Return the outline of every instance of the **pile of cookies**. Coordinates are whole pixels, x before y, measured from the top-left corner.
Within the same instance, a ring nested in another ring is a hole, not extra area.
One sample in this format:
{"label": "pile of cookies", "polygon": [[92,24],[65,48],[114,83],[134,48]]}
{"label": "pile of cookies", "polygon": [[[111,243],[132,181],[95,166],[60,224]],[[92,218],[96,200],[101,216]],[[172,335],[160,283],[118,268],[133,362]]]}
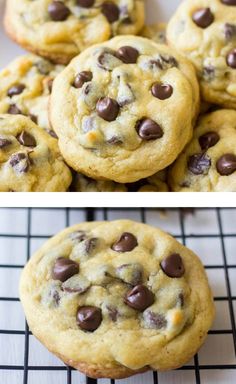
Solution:
{"label": "pile of cookies", "polygon": [[236,0],[184,0],[167,25],[144,26],[144,5],[142,0],[66,0],[62,1],[42,0],[7,0],[4,23],[8,35],[23,47],[34,53],[18,58],[0,73],[0,168],[1,191],[211,191],[236,191]]}

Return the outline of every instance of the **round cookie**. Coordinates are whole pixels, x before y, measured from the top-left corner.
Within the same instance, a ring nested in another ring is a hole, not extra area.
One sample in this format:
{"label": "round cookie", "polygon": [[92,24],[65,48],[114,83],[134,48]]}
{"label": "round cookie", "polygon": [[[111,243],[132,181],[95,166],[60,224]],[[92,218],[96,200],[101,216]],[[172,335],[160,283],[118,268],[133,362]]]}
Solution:
{"label": "round cookie", "polygon": [[159,44],[165,44],[166,42],[166,30],[167,24],[165,23],[154,23],[156,24],[149,25],[145,25],[145,26],[142,30],[140,35],[144,37],[148,38],[154,41]]}
{"label": "round cookie", "polygon": [[75,56],[88,47],[94,44],[108,40],[112,36],[122,34],[136,34],[142,29],[144,22],[144,7],[143,0],[71,0],[63,1],[41,0],[34,1],[22,0],[7,0],[6,10],[4,24],[7,32],[11,38],[26,49],[49,59],[57,63],[66,64]]}
{"label": "round cookie", "polygon": [[148,39],[137,36],[118,36],[103,44],[94,46],[84,51],[70,63],[62,73],[58,75],[54,82],[50,102],[50,121],[59,138],[59,146],[64,157],[73,169],[95,179],[110,179],[120,183],[133,182],[149,176],[165,168],[172,163],[192,136],[192,123],[196,116],[199,106],[198,84],[195,76],[195,72],[191,64],[165,45],[159,45]]}
{"label": "round cookie", "polygon": [[17,58],[4,69],[0,73],[0,81],[1,85],[0,90],[0,113],[19,114],[25,115],[31,117],[32,120],[47,131],[51,136],[56,137],[56,134],[51,130],[48,119],[48,102],[52,87],[53,80],[65,67],[61,65],[55,65],[50,62],[35,55],[29,54]]}
{"label": "round cookie", "polygon": [[204,269],[198,257],[168,234],[144,224],[123,220],[109,222],[82,223],[66,229],[48,241],[43,246],[30,260],[23,271],[20,283],[20,296],[31,331],[47,348],[65,362],[92,377],[102,377],[121,378],[151,369],[158,370],[172,369],[181,366],[193,356],[202,344],[212,323],[214,315],[214,305]]}
{"label": "round cookie", "polygon": [[168,187],[166,181],[166,171],[161,171],[156,174],[146,179],[142,179],[136,182],[123,184],[114,182],[109,180],[98,180],[92,179],[84,175],[77,173],[75,173],[70,189],[73,192],[168,192]]}
{"label": "round cookie", "polygon": [[198,191],[205,192],[228,192],[226,191],[236,192],[236,110],[226,110],[222,109],[215,112],[204,115],[200,117],[191,142],[186,147],[169,171],[169,185],[173,191],[188,192]]}
{"label": "round cookie", "polygon": [[59,151],[56,140],[51,137],[41,128],[32,122],[30,118],[18,115],[0,114],[0,191],[3,192],[41,192],[66,191],[71,183],[71,172],[64,162]]}
{"label": "round cookie", "polygon": [[181,4],[173,17],[168,24],[167,33],[168,42],[176,49],[188,58],[195,65],[200,83],[201,92],[205,101],[218,104],[227,108],[236,108],[236,6],[236,2],[232,0],[184,0]]}

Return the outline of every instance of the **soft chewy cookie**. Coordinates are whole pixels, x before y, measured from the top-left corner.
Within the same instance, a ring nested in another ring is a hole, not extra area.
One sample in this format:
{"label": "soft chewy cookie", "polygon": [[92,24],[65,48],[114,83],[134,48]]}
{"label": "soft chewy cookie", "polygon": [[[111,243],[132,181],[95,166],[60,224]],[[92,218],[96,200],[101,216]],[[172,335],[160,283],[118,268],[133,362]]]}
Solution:
{"label": "soft chewy cookie", "polygon": [[160,44],[165,44],[166,42],[166,27],[167,27],[166,23],[157,23],[150,25],[146,25],[141,32],[141,36],[148,38]]}
{"label": "soft chewy cookie", "polygon": [[20,114],[28,116],[36,123],[43,128],[54,137],[57,135],[50,129],[50,127],[48,120],[48,102],[52,87],[53,80],[65,67],[61,65],[55,65],[50,62],[35,55],[28,54],[28,55],[18,57],[4,69],[0,73],[0,113],[16,114]]}
{"label": "soft chewy cookie", "polygon": [[171,168],[169,175],[169,183],[173,191],[180,191],[185,192],[190,191],[213,191],[217,192],[232,191],[236,192],[236,111],[232,110],[221,110],[212,113],[204,115],[199,119],[196,129],[194,131],[194,136],[192,140],[186,147],[174,164]]}
{"label": "soft chewy cookie", "polygon": [[121,378],[151,369],[164,370],[176,368],[182,365],[194,355],[203,342],[212,323],[214,312],[214,305],[204,269],[198,257],[168,234],[144,224],[121,220],[121,221],[84,223],[66,229],[50,240],[35,254],[24,269],[20,284],[20,296],[31,331],[48,349],[59,357],[66,363],[82,371],[92,377],[102,377]]}
{"label": "soft chewy cookie", "polygon": [[98,180],[92,179],[84,175],[77,173],[74,175],[72,184],[70,190],[74,192],[168,192],[168,187],[166,181],[166,171],[161,171],[156,174],[146,179],[142,179],[136,182],[123,184],[114,182],[110,180]]}
{"label": "soft chewy cookie", "polygon": [[65,164],[62,158],[57,145],[57,141],[51,137],[41,128],[32,122],[30,118],[18,115],[14,116],[3,113],[0,117],[0,191],[5,192],[26,192],[34,191],[38,192],[47,191],[66,191],[71,183],[71,173],[69,169]]}
{"label": "soft chewy cookie", "polygon": [[167,34],[168,41],[180,52],[190,59],[196,67],[200,83],[203,98],[207,101],[227,107],[236,108],[236,0],[184,0],[181,4],[168,25]]}
{"label": "soft chewy cookie", "polygon": [[192,123],[198,110],[198,86],[193,68],[191,64],[165,45],[158,45],[152,41],[138,36],[118,36],[103,44],[94,46],[84,51],[70,63],[54,82],[50,104],[50,121],[59,138],[59,145],[63,155],[72,168],[95,179],[110,179],[121,183],[132,182],[149,176],[165,168],[172,163],[192,136]]}
{"label": "soft chewy cookie", "polygon": [[7,0],[5,19],[5,27],[7,32],[14,40],[25,48],[58,63],[66,64],[75,56],[87,47],[100,42],[108,40],[111,36],[119,34],[137,34],[143,26],[144,20],[144,9],[143,0],[66,0],[62,1],[42,0],[31,1],[27,0]]}

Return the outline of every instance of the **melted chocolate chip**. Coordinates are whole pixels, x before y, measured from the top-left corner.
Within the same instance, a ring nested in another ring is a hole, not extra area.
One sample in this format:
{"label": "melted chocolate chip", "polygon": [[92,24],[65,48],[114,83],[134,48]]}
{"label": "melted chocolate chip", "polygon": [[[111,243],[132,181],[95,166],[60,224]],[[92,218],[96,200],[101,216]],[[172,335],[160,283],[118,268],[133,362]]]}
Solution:
{"label": "melted chocolate chip", "polygon": [[74,261],[67,258],[61,257],[59,257],[56,261],[52,269],[52,278],[55,280],[61,280],[59,281],[64,282],[67,280],[71,277],[79,272],[79,265],[75,262]]}
{"label": "melted chocolate chip", "polygon": [[224,27],[224,32],[226,40],[229,41],[236,37],[236,25],[232,24],[226,23]]}
{"label": "melted chocolate chip", "polygon": [[236,171],[236,156],[233,154],[225,154],[219,158],[216,164],[216,167],[219,174],[223,176],[227,176],[230,175]]}
{"label": "melted chocolate chip", "polygon": [[86,240],[85,241],[84,243],[85,249],[86,254],[89,254],[94,250],[98,243],[98,238],[90,238]]}
{"label": "melted chocolate chip", "polygon": [[107,1],[103,3],[101,9],[102,12],[109,22],[112,23],[118,20],[119,19],[119,15],[120,13],[119,9],[117,5],[110,1]]}
{"label": "melted chocolate chip", "polygon": [[150,119],[146,118],[144,118],[136,123],[136,130],[139,136],[144,140],[154,140],[162,137],[163,135],[163,131],[161,127],[154,121]]}
{"label": "melted chocolate chip", "polygon": [[112,136],[111,138],[107,140],[107,144],[108,143],[112,145],[118,145],[123,143],[122,139],[117,136]]}
{"label": "melted chocolate chip", "polygon": [[20,135],[17,136],[17,139],[21,145],[28,147],[35,147],[37,145],[36,142],[35,138],[30,134],[25,131],[22,131]]}
{"label": "melted chocolate chip", "polygon": [[214,16],[211,11],[210,8],[200,8],[202,9],[198,9],[193,15],[192,18],[196,25],[203,29],[206,28],[213,23],[214,19]]}
{"label": "melted chocolate chip", "polygon": [[232,6],[236,6],[236,0],[221,0],[222,3],[226,5]]}
{"label": "melted chocolate chip", "polygon": [[138,285],[133,288],[133,289],[129,291],[125,297],[124,302],[129,306],[134,309],[141,311],[143,311],[154,303],[154,295],[146,286],[142,285]]}
{"label": "melted chocolate chip", "polygon": [[67,19],[70,14],[70,11],[68,7],[61,1],[53,1],[48,7],[48,12],[50,16],[53,21],[63,21]]}
{"label": "melted chocolate chip", "polygon": [[167,321],[164,315],[160,314],[161,313],[156,313],[150,310],[148,310],[144,312],[144,320],[145,324],[148,328],[155,329],[161,329],[166,327],[167,325]]}
{"label": "melted chocolate chip", "polygon": [[97,103],[96,108],[98,115],[105,120],[110,122],[115,120],[118,115],[119,111],[119,106],[116,100],[113,99],[108,97],[107,97],[100,99]]}
{"label": "melted chocolate chip", "polygon": [[167,276],[174,278],[179,278],[183,276],[185,272],[184,264],[180,255],[176,253],[174,253],[162,260],[160,264],[163,271]]}
{"label": "melted chocolate chip", "polygon": [[77,314],[77,323],[80,328],[84,330],[92,332],[96,330],[100,325],[102,321],[102,313],[100,308],[93,306],[83,306],[78,309]]}
{"label": "melted chocolate chip", "polygon": [[90,8],[94,5],[95,1],[96,0],[77,0],[76,3],[77,1],[77,5],[81,6],[79,7]]}
{"label": "melted chocolate chip", "polygon": [[7,147],[12,144],[12,141],[8,139],[2,138],[0,138],[0,149],[4,149],[3,148]]}
{"label": "melted chocolate chip", "polygon": [[22,111],[14,104],[13,104],[9,106],[7,113],[15,115],[20,114],[22,114]]}
{"label": "melted chocolate chip", "polygon": [[112,245],[111,249],[117,252],[129,252],[133,250],[134,248],[138,246],[137,238],[131,233],[127,232],[124,232],[118,240]]}
{"label": "melted chocolate chip", "polygon": [[142,283],[143,270],[142,269],[141,265],[137,263],[132,263],[128,264],[123,264],[116,268],[116,276],[120,279],[128,284],[135,286]]}
{"label": "melted chocolate chip", "polygon": [[173,89],[171,85],[158,83],[154,83],[151,88],[151,92],[153,96],[161,100],[164,100],[170,98],[173,92]]}
{"label": "melted chocolate chip", "polygon": [[27,154],[23,153],[16,153],[11,156],[9,160],[10,165],[18,172],[21,173],[25,173],[28,171],[30,164],[30,160]]}
{"label": "melted chocolate chip", "polygon": [[75,79],[74,84],[73,84],[75,88],[80,88],[82,87],[84,83],[91,81],[93,76],[91,71],[83,71],[79,73],[78,73]]}
{"label": "melted chocolate chip", "polygon": [[138,58],[139,54],[138,50],[130,46],[122,46],[124,47],[120,47],[117,52],[117,57],[125,63],[127,64],[136,63]]}
{"label": "melted chocolate chip", "polygon": [[226,58],[227,65],[232,68],[235,69],[236,69],[236,49],[233,49],[233,50],[229,52]]}
{"label": "melted chocolate chip", "polygon": [[189,157],[188,162],[188,167],[189,171],[196,175],[207,174],[208,171],[211,165],[211,159],[204,153],[197,153],[199,154],[195,154]]}
{"label": "melted chocolate chip", "polygon": [[21,84],[17,84],[19,85],[15,85],[8,89],[7,95],[10,97],[14,97],[13,96],[21,94],[24,90],[25,89],[25,85]]}
{"label": "melted chocolate chip", "polygon": [[118,317],[119,313],[116,307],[112,306],[106,306],[108,313],[109,318],[114,322],[116,322]]}
{"label": "melted chocolate chip", "polygon": [[208,132],[199,137],[199,143],[202,150],[206,150],[215,145],[220,139],[219,134],[213,131],[209,131],[211,132]]}

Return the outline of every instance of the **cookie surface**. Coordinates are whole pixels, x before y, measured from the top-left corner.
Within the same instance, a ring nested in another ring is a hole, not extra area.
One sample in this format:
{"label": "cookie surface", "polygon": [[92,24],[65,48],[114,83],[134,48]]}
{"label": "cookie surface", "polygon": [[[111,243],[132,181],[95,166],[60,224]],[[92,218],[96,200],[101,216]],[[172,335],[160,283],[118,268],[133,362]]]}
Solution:
{"label": "cookie surface", "polygon": [[72,168],[90,177],[97,179],[110,179],[121,183],[132,182],[150,176],[171,164],[192,136],[192,123],[198,110],[199,96],[195,72],[191,65],[171,49],[164,45],[157,45],[153,41],[137,36],[118,36],[105,43],[89,48],[74,59],[54,81],[50,102],[50,121],[59,138],[59,145],[63,155]]}
{"label": "cookie surface", "polygon": [[144,224],[123,220],[111,222],[82,223],[66,229],[48,241],[44,245],[31,259],[24,269],[20,284],[20,296],[31,331],[49,350],[57,355],[65,362],[92,377],[103,377],[120,378],[151,369],[165,370],[179,367],[194,355],[203,342],[212,323],[214,315],[214,305],[204,269],[198,257],[168,234]]}
{"label": "cookie surface", "polygon": [[71,172],[64,162],[59,151],[56,140],[49,135],[41,128],[32,122],[30,118],[18,115],[15,116],[6,114],[0,114],[0,192],[28,192],[33,191],[38,192],[49,191],[66,191],[71,183]]}
{"label": "cookie surface", "polygon": [[144,22],[144,9],[143,0],[71,0],[63,1],[41,0],[34,1],[22,0],[8,0],[6,9],[5,20],[5,28],[11,38],[28,50],[59,63],[66,64],[75,56],[87,47],[100,42],[106,41],[111,37],[118,34],[137,34],[143,26]]}
{"label": "cookie surface", "polygon": [[207,101],[221,105],[227,108],[236,108],[236,52],[235,48],[236,38],[236,2],[231,0],[184,0],[173,17],[168,24],[167,33],[167,39],[176,49],[190,59],[195,66],[197,71],[203,98]]}
{"label": "cookie surface", "polygon": [[150,25],[146,25],[142,30],[140,34],[142,36],[150,39],[154,41],[159,44],[164,44],[167,42],[166,39],[166,30],[167,24],[165,23],[157,23]]}
{"label": "cookie surface", "polygon": [[17,58],[4,69],[0,73],[0,113],[19,114],[25,115],[31,117],[32,120],[54,137],[57,135],[51,130],[48,119],[48,103],[54,78],[65,68],[61,65],[55,65],[48,61],[36,55],[28,54]]}
{"label": "cookie surface", "polygon": [[236,110],[226,110],[222,109],[215,112],[201,116],[195,129],[193,139],[187,146],[170,169],[169,176],[169,182],[170,186],[173,191],[190,192],[196,191],[207,192],[219,192],[236,191]]}

